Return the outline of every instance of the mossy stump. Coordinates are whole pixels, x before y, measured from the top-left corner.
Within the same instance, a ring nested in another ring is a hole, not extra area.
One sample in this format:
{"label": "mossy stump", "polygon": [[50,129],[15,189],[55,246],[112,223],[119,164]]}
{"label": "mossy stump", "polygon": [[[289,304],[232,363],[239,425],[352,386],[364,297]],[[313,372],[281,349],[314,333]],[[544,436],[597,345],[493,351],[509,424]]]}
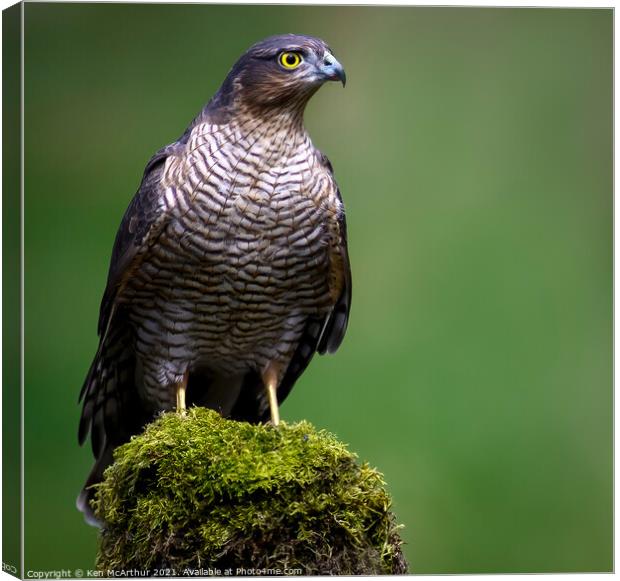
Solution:
{"label": "mossy stump", "polygon": [[229,575],[258,574],[405,574],[407,566],[400,548],[401,542],[381,475],[364,463],[360,465],[343,444],[324,431],[317,431],[308,423],[272,425],[255,425],[223,419],[218,413],[201,408],[191,408],[185,417],[175,413],[163,414],[142,433],[117,450],[114,463],[107,471],[94,501],[96,515],[106,524],[101,531],[97,567],[104,572],[133,570],[163,572],[179,576],[204,574]]}

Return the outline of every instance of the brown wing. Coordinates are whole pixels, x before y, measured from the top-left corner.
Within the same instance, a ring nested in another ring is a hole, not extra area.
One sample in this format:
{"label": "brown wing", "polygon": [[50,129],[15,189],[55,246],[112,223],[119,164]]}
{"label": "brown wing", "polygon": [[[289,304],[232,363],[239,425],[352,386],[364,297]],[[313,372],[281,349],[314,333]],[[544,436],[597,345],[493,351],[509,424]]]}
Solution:
{"label": "brown wing", "polygon": [[98,330],[100,341],[98,349],[80,393],[79,401],[84,401],[78,433],[80,444],[91,431],[93,452],[97,458],[111,439],[126,438],[126,432],[133,430],[134,419],[123,416],[134,412],[130,400],[134,397],[135,387],[133,383],[133,350],[128,322],[122,310],[117,308],[119,294],[125,281],[156,239],[167,221],[167,213],[160,201],[164,191],[160,184],[165,162],[178,146],[178,142],[159,151],[148,163],[139,188],[126,211],[116,236],[111,258],[106,289],[101,303]]}
{"label": "brown wing", "polygon": [[178,150],[182,142],[175,142],[157,152],[146,166],[140,187],[126,211],[116,236],[111,258],[106,287],[100,308],[99,335],[103,334],[112,311],[112,307],[123,282],[158,236],[167,222],[167,214],[161,202],[164,192],[160,184],[165,164],[168,158]]}
{"label": "brown wing", "polygon": [[[322,355],[326,353],[335,353],[344,338],[348,324],[351,302],[352,285],[350,263],[348,253],[346,219],[343,209],[338,220],[338,231],[339,237],[337,243],[332,247],[331,274],[332,279],[331,286],[336,297],[335,305],[327,318],[316,350]],[[339,189],[337,193],[338,199],[343,203]]]}

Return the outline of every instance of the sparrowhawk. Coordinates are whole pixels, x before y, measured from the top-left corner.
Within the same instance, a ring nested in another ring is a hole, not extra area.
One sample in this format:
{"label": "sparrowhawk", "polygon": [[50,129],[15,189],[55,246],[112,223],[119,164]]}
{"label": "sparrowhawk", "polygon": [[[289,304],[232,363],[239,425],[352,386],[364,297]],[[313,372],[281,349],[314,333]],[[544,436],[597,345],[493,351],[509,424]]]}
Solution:
{"label": "sparrowhawk", "polygon": [[283,401],[315,353],[335,352],[345,335],[351,300],[351,281],[343,204],[328,158],[314,147],[303,124],[304,108],[313,94],[328,80],[346,81],[344,70],[324,41],[313,37],[288,34],[268,38],[252,46],[232,68],[220,88],[179,139],[158,151],[146,165],[142,181],[121,222],[112,252],[106,289],[101,303],[98,330],[101,341],[79,396],[83,404],[78,440],[83,443],[90,431],[95,463],[77,503],[91,522],[91,485],[101,480],[115,447],[127,441],[161,410],[184,410],[186,403],[214,408],[226,417],[253,422],[278,421],[278,403]]}

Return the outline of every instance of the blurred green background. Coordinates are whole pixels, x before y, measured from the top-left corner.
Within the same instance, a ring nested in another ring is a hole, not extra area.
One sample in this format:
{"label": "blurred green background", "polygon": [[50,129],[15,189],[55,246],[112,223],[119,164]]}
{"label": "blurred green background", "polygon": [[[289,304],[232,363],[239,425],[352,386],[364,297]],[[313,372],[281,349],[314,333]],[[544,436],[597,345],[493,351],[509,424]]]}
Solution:
{"label": "blurred green background", "polygon": [[349,81],[345,91],[334,84],[324,88],[310,104],[305,118],[315,144],[331,158],[347,207],[355,294],[348,336],[336,357],[316,358],[281,410],[285,421],[305,419],[334,433],[385,474],[403,530],[407,558],[415,573],[571,571],[609,571],[612,567],[612,10],[64,4],[28,3],[25,8],[26,478],[26,569],[93,567],[97,532],[84,524],[73,503],[92,461],[88,448],[77,448],[78,392],[97,345],[96,324],[114,234],[152,152],[177,138],[216,89],[237,57],[254,41],[278,32],[297,32],[324,37],[345,66]]}

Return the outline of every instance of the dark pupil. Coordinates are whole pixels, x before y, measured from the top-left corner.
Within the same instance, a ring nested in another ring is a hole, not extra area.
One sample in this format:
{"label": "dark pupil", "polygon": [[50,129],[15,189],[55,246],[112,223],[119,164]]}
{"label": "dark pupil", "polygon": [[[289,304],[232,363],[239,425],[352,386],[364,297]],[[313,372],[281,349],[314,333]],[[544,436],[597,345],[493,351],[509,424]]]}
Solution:
{"label": "dark pupil", "polygon": [[297,59],[296,55],[292,54],[290,54],[286,56],[286,63],[291,66],[297,63]]}

